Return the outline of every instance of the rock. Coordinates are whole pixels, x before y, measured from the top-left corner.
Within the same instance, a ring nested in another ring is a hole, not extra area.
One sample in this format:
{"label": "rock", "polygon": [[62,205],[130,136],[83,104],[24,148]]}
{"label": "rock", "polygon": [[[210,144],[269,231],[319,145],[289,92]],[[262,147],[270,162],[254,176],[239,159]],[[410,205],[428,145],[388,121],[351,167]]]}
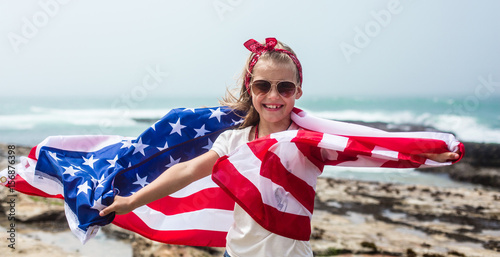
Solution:
{"label": "rock", "polygon": [[500,167],[490,167],[474,166],[466,160],[463,160],[455,164],[449,166],[430,168],[421,168],[416,170],[423,172],[442,173],[448,174],[450,178],[459,181],[471,183],[485,186],[495,188],[500,188]]}
{"label": "rock", "polygon": [[[30,151],[31,151],[31,147],[14,145],[4,144],[0,143],[0,159],[7,159],[8,156],[13,156],[17,158],[23,156],[28,156]],[[15,152],[10,154],[9,154],[9,150],[11,150]]]}
{"label": "rock", "polygon": [[[0,210],[6,217],[11,213],[15,214],[15,220],[22,222],[38,222],[58,220],[65,222],[64,205],[63,200],[59,199],[52,199],[35,196],[31,196],[16,192],[13,194],[9,192],[9,188],[1,186],[0,189]],[[15,208],[12,212],[9,202],[15,202]]]}
{"label": "rock", "polygon": [[101,229],[108,237],[113,238],[119,240],[128,240],[132,241],[135,237],[136,233],[133,232],[122,228],[117,226],[113,224],[110,224],[103,227],[101,227]]}
{"label": "rock", "polygon": [[465,152],[464,159],[463,157],[462,161],[468,163],[472,166],[477,167],[493,167],[500,168],[500,144],[488,143],[484,143],[464,142]]}
{"label": "rock", "polygon": [[334,252],[356,254],[379,254],[383,256],[421,256],[425,254],[437,256],[498,256],[498,236],[500,232],[500,204],[493,199],[500,197],[498,192],[484,189],[442,188],[423,186],[414,186],[328,179],[318,179],[317,198],[312,223],[313,228],[320,228],[325,231],[319,237],[310,238],[315,253],[319,256]]}

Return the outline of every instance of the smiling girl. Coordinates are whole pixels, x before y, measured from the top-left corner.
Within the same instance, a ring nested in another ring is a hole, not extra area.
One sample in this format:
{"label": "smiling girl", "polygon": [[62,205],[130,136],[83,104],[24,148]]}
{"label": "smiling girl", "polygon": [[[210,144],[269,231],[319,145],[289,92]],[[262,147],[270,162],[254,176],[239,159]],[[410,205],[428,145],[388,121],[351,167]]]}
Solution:
{"label": "smiling girl", "polygon": [[[176,164],[164,172],[150,184],[131,196],[126,197],[116,196],[112,205],[101,211],[99,215],[104,216],[113,212],[117,214],[125,214],[141,206],[171,194],[181,189],[195,181],[211,174],[213,166],[220,157],[227,155],[240,146],[256,139],[267,136],[273,133],[289,130],[302,129],[291,120],[291,112],[295,105],[295,101],[302,96],[302,67],[294,52],[289,47],[273,38],[267,38],[264,45],[254,40],[249,40],[244,44],[251,52],[242,75],[240,94],[238,98],[230,94],[224,99],[223,104],[235,109],[247,113],[241,126],[237,129],[226,131],[220,135],[214,143],[212,149],[206,153],[188,161]],[[309,241],[292,239],[269,231],[260,225],[239,205],[235,203],[234,214],[234,222],[227,235],[226,251],[225,256],[313,256]],[[460,157],[455,153],[447,152],[440,154],[430,154],[425,156],[436,161],[454,160]]]}

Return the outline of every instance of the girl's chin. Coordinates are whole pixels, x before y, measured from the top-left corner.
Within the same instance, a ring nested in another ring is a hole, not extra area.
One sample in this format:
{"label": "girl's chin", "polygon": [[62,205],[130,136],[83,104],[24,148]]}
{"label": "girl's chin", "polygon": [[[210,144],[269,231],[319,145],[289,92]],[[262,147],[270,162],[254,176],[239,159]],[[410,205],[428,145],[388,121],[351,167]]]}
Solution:
{"label": "girl's chin", "polygon": [[285,121],[289,122],[288,119],[285,118],[288,118],[283,115],[273,115],[273,113],[270,113],[266,114],[260,115],[260,119],[263,120],[268,123],[280,123]]}

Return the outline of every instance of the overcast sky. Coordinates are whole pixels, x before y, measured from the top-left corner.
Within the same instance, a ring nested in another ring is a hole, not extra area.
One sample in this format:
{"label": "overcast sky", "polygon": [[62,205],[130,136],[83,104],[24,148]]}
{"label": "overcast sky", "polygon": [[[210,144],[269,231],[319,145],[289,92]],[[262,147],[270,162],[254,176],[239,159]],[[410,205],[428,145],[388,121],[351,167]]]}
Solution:
{"label": "overcast sky", "polygon": [[[232,86],[248,55],[243,43],[250,38],[261,41],[268,37],[275,37],[291,46],[296,52],[304,68],[304,90],[307,95],[340,96],[413,95],[433,96],[473,94],[482,80],[500,82],[500,1],[492,0],[471,1],[459,0],[365,0],[277,1],[249,0],[134,1],[56,0],[22,1],[0,0],[0,87],[4,96],[29,94],[41,96],[51,94],[75,97],[83,95],[118,95],[127,92],[145,92],[157,96],[180,95],[221,96],[227,86]],[[493,94],[500,95],[498,86]]]}

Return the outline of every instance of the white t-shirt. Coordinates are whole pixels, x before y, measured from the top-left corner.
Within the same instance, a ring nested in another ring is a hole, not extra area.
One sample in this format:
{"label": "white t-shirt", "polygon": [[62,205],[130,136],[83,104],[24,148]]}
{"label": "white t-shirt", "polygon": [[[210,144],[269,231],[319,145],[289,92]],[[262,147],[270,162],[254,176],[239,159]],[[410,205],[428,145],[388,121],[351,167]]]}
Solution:
{"label": "white t-shirt", "polygon": [[[296,240],[281,236],[270,232],[261,226],[237,204],[235,204],[234,215],[234,223],[230,228],[227,237],[226,250],[231,257],[264,256],[308,256],[313,256],[312,250],[309,241]],[[248,127],[243,129],[238,129],[225,131],[216,139],[211,150],[214,150],[221,157],[230,153],[235,150],[238,146],[245,144],[249,141],[249,135],[252,127]],[[300,128],[293,122],[288,130],[295,130]]]}

